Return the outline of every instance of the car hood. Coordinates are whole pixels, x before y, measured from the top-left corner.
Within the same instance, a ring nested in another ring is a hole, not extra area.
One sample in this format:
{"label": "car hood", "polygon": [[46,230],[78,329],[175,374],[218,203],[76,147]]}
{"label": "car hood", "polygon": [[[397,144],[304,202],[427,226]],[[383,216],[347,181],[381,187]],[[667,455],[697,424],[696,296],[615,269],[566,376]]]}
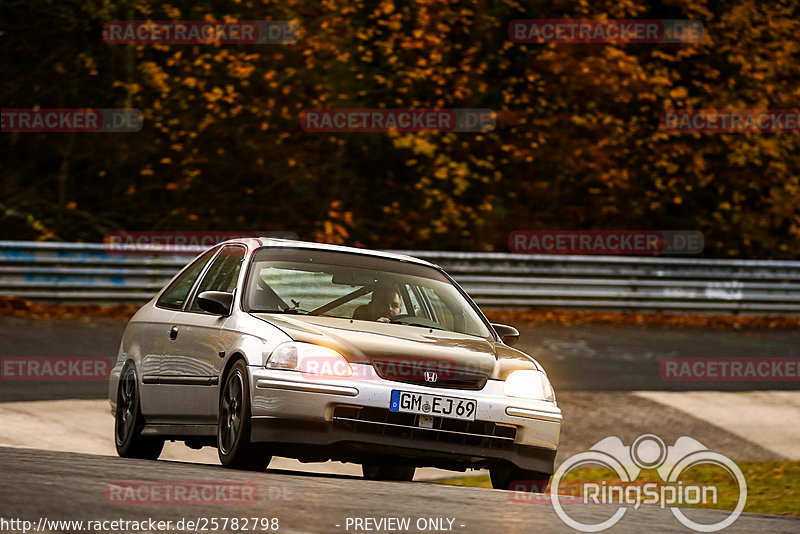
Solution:
{"label": "car hood", "polygon": [[541,369],[537,362],[531,357],[502,343],[475,336],[427,328],[367,321],[315,316],[290,316],[283,314],[255,313],[254,316],[270,323],[281,329],[294,340],[328,347],[340,353],[351,363],[371,364],[376,361],[440,362],[455,368],[484,374],[491,378],[504,380],[510,372],[520,369]]}

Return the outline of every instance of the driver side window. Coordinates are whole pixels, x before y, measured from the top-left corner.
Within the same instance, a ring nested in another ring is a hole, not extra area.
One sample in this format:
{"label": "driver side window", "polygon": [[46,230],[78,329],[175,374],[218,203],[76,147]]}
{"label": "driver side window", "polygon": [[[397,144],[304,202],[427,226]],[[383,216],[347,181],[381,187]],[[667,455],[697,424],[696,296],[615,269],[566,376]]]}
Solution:
{"label": "driver side window", "polygon": [[217,248],[213,248],[202,255],[183,272],[179,277],[174,280],[158,299],[156,303],[157,307],[173,310],[181,310],[188,296],[190,291],[196,280],[206,265],[217,251]]}
{"label": "driver side window", "polygon": [[197,290],[192,300],[189,310],[194,311],[201,311],[196,296],[205,291],[218,291],[231,293],[235,290],[245,253],[245,249],[240,246],[229,246],[224,247],[209,268],[201,281]]}

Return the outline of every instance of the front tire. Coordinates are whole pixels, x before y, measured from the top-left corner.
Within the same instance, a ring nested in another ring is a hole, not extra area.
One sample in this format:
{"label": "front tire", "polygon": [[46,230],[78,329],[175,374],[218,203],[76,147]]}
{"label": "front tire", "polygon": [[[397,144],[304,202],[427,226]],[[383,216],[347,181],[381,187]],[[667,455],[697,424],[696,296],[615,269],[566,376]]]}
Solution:
{"label": "front tire", "polygon": [[414,466],[395,465],[375,464],[362,464],[362,472],[365,479],[371,480],[394,481],[412,481],[416,470]]}
{"label": "front tire", "polygon": [[530,470],[523,469],[509,465],[490,468],[490,477],[493,488],[497,489],[537,493],[544,493],[550,481],[551,475]]}
{"label": "front tire", "polygon": [[164,440],[151,437],[142,437],[141,433],[144,426],[144,419],[141,413],[137,378],[135,366],[131,364],[124,369],[119,382],[117,397],[117,404],[115,416],[115,444],[117,452],[120,457],[156,460],[164,448]]}
{"label": "front tire", "polygon": [[220,399],[217,439],[218,456],[222,464],[227,467],[257,471],[265,471],[271,459],[267,446],[260,444],[254,444],[250,442],[251,429],[251,412],[248,373],[245,361],[239,360],[232,367],[225,381]]}

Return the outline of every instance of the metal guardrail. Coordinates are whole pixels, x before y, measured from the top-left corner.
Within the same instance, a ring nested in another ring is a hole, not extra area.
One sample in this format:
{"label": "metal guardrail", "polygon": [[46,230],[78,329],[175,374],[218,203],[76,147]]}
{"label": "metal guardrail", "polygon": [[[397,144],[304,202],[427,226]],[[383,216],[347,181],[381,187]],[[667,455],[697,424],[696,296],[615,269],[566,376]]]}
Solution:
{"label": "metal guardrail", "polygon": [[[536,255],[418,251],[398,251],[439,264],[458,281],[480,306],[490,308],[523,308],[616,310],[635,311],[686,311],[728,313],[800,315],[800,261],[724,260],[602,256]],[[33,300],[71,302],[142,302],[148,300],[184,265],[201,252],[202,248],[187,249],[187,254],[154,254],[110,252],[101,244],[0,241],[0,295],[13,295]]]}

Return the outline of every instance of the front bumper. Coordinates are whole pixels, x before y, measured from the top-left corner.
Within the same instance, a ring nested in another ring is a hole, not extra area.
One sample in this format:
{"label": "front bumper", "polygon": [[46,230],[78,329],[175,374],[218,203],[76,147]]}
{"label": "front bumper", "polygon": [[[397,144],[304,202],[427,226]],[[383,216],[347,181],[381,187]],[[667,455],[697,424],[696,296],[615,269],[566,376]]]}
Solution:
{"label": "front bumper", "polygon": [[[319,447],[330,446],[338,449],[338,458],[346,458],[348,450],[356,457],[368,455],[392,455],[412,459],[416,465],[480,467],[508,461],[523,468],[552,474],[562,419],[561,410],[552,402],[505,397],[501,381],[491,380],[479,391],[429,387],[382,379],[367,365],[353,364],[354,376],[349,378],[319,377],[296,372],[250,367],[252,406],[252,441]],[[388,411],[392,390],[477,400],[475,423],[434,417],[433,428],[419,427],[419,416]]]}

